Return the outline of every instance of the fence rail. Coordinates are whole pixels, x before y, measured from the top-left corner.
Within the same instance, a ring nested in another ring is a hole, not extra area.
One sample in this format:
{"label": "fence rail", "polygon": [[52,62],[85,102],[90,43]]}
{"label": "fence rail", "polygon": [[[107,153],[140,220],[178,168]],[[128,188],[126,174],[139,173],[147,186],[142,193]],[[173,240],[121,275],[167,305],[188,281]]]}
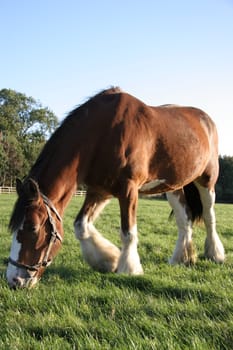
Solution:
{"label": "fence rail", "polygon": [[[0,194],[12,194],[16,193],[16,189],[15,187],[11,187],[3,186],[5,187],[0,187]],[[74,196],[82,196],[86,195],[86,191],[78,190],[76,192],[75,190]]]}
{"label": "fence rail", "polygon": [[84,190],[77,190],[74,194],[74,196],[85,196],[86,195],[86,191]]}
{"label": "fence rail", "polygon": [[7,194],[16,193],[16,188],[14,187],[9,187],[3,186],[5,187],[0,187],[0,194]]}

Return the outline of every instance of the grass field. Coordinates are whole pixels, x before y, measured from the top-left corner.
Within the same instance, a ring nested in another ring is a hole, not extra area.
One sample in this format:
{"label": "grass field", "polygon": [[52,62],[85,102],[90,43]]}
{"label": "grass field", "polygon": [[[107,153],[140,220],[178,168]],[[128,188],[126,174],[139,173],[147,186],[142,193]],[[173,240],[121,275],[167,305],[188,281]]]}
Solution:
{"label": "grass field", "polygon": [[[227,258],[223,266],[199,258],[197,264],[193,267],[178,266],[172,267],[168,265],[167,261],[173,250],[177,236],[175,221],[167,221],[170,209],[166,201],[140,199],[138,214],[138,226],[140,234],[139,251],[145,274],[139,277],[132,277],[114,274],[103,274],[92,271],[82,260],[79,245],[73,234],[73,220],[84,198],[73,198],[66,212],[64,220],[65,238],[62,250],[53,263],[47,270],[36,288],[31,290],[9,290],[5,277],[5,261],[9,254],[11,237],[7,229],[10,214],[15,199],[14,195],[1,195],[0,203],[0,349],[14,350],[41,349],[49,350],[88,349],[157,349],[161,350],[198,349],[233,349],[233,275],[232,271],[233,261],[233,205],[216,204],[218,230],[226,250]],[[113,200],[97,222],[98,229],[119,246],[119,210],[117,201]],[[203,225],[195,226],[194,239],[198,253],[202,255],[205,236]]]}

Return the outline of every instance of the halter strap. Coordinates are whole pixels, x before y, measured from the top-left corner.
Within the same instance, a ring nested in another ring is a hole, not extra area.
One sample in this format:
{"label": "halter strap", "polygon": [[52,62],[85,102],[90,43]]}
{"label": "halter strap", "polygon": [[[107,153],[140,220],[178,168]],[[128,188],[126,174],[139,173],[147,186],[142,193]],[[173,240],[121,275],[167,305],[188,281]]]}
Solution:
{"label": "halter strap", "polygon": [[37,271],[42,267],[46,267],[53,260],[49,260],[49,256],[53,245],[58,239],[62,244],[63,239],[59,232],[57,231],[56,224],[52,216],[51,211],[53,211],[56,215],[59,221],[62,222],[62,219],[60,215],[50,199],[46,196],[44,194],[40,193],[42,197],[47,211],[48,217],[51,227],[51,233],[50,231],[51,236],[47,250],[42,261],[34,265],[30,265],[24,264],[14,260],[10,257],[9,256],[8,262],[17,267],[27,269],[25,270],[33,271]]}
{"label": "halter strap", "polygon": [[26,270],[33,271],[38,271],[39,269],[42,265],[42,263],[40,263],[33,265],[29,265],[20,263],[14,260],[10,257],[9,256],[8,261],[9,263],[17,267],[21,268],[25,268]]}
{"label": "halter strap", "polygon": [[54,212],[59,220],[60,221],[62,222],[62,219],[60,215],[50,199],[42,193],[40,191],[41,196],[43,199],[44,204]]}

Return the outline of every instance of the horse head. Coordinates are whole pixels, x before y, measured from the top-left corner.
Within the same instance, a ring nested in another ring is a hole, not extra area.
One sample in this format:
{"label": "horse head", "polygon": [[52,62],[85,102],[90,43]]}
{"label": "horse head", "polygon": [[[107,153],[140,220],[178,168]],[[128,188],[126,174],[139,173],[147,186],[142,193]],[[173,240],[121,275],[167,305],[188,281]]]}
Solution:
{"label": "horse head", "polygon": [[53,204],[44,194],[40,192],[39,186],[35,180],[28,178],[22,183],[19,179],[16,186],[18,197],[10,222],[9,226],[13,233],[13,238],[7,270],[7,279],[10,287],[15,288],[33,287],[38,282],[46,267],[50,264],[60,248],[63,235],[62,220],[57,210]]}

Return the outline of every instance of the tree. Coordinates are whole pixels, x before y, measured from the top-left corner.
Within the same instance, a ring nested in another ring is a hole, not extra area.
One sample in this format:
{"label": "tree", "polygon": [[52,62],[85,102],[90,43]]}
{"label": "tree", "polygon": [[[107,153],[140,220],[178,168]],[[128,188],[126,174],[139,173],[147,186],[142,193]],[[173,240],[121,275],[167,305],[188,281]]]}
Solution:
{"label": "tree", "polygon": [[220,156],[219,159],[219,167],[220,165],[219,173],[219,177],[216,186],[217,201],[228,202],[233,203],[233,157],[227,156]]}
{"label": "tree", "polygon": [[8,162],[7,155],[4,148],[2,137],[2,133],[0,133],[0,187],[5,181],[5,177],[7,173],[7,164]]}
{"label": "tree", "polygon": [[42,105],[34,99],[23,94],[10,89],[2,89],[0,92],[0,164],[1,168],[0,173],[0,185],[9,185],[12,183],[12,179],[17,176],[21,177],[27,174],[30,168],[34,162],[40,150],[52,132],[54,131],[58,124],[57,117],[47,108],[42,107]]}

